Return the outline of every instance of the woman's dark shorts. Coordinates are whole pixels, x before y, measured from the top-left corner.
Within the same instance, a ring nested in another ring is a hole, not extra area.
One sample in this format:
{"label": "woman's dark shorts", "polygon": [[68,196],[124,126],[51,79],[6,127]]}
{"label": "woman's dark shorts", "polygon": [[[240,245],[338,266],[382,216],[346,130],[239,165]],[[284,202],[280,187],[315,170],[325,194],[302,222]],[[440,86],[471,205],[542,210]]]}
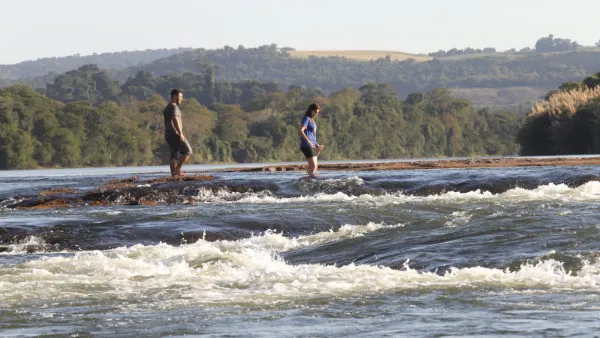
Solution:
{"label": "woman's dark shorts", "polygon": [[307,159],[310,158],[315,157],[317,156],[317,152],[316,148],[304,147],[299,148],[301,149]]}
{"label": "woman's dark shorts", "polygon": [[180,156],[191,155],[193,154],[191,147],[189,143],[186,139],[182,141],[178,136],[166,136],[165,139],[169,145],[171,154],[171,158],[179,158]]}

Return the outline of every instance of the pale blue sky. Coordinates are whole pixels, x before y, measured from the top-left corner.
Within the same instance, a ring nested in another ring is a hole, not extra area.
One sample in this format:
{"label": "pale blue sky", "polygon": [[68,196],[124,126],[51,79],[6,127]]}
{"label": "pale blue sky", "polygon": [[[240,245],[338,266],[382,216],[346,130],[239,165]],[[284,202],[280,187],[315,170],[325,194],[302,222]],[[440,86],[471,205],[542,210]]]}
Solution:
{"label": "pale blue sky", "polygon": [[568,38],[584,45],[592,45],[600,39],[600,1],[596,0],[410,0],[306,0],[298,1],[276,0],[142,0],[107,0],[97,1],[75,0],[0,0],[0,64],[9,64],[45,57],[164,48],[186,47],[215,49],[226,45],[252,47],[274,43],[302,50],[320,49],[372,49],[424,53],[443,49],[471,47],[475,48],[494,47],[500,50],[514,48],[533,47],[538,38],[552,34],[560,38]]}

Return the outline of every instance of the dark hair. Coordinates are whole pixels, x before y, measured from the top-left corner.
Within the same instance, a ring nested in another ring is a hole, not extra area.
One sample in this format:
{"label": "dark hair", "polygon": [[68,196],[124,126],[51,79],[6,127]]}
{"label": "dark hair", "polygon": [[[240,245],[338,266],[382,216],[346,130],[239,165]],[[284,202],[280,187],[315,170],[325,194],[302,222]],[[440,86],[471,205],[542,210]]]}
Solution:
{"label": "dark hair", "polygon": [[317,103],[311,103],[305,113],[305,117],[306,116],[312,117],[311,116],[312,111],[314,111],[321,108],[320,107]]}
{"label": "dark hair", "polygon": [[182,90],[178,89],[172,89],[171,92],[171,97],[177,96],[181,93],[183,93]]}

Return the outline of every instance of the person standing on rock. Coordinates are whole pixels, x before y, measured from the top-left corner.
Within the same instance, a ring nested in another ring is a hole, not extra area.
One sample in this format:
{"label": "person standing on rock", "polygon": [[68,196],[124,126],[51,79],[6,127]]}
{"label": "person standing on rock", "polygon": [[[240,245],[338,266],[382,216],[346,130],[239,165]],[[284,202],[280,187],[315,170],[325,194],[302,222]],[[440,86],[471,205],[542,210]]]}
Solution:
{"label": "person standing on rock", "polygon": [[181,115],[181,111],[179,107],[183,99],[183,94],[181,90],[177,89],[173,89],[171,92],[171,99],[163,111],[164,122],[165,126],[165,139],[170,148],[170,170],[172,176],[181,176],[185,175],[181,171],[183,164],[188,161],[192,154],[192,149],[189,143],[183,133],[183,125]]}
{"label": "person standing on rock", "polygon": [[316,176],[316,172],[318,167],[317,160],[320,151],[324,149],[324,146],[317,143],[316,136],[317,126],[314,120],[320,111],[319,105],[313,102],[308,108],[304,116],[301,121],[300,132],[300,149],[306,157],[308,164],[308,168],[307,172],[309,176]]}

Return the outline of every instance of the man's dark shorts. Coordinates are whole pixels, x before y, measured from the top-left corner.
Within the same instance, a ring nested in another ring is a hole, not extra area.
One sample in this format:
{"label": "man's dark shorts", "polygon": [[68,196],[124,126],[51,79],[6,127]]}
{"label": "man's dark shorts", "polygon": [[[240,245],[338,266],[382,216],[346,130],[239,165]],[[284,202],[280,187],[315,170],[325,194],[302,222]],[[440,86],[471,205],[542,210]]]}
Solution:
{"label": "man's dark shorts", "polygon": [[309,158],[316,157],[317,155],[317,151],[315,148],[307,147],[301,147],[300,149],[304,154],[307,159]]}
{"label": "man's dark shorts", "polygon": [[193,154],[192,149],[187,139],[183,140],[184,141],[180,140],[179,136],[166,136],[165,138],[170,148],[171,154],[171,158],[179,158],[180,156],[191,155]]}

